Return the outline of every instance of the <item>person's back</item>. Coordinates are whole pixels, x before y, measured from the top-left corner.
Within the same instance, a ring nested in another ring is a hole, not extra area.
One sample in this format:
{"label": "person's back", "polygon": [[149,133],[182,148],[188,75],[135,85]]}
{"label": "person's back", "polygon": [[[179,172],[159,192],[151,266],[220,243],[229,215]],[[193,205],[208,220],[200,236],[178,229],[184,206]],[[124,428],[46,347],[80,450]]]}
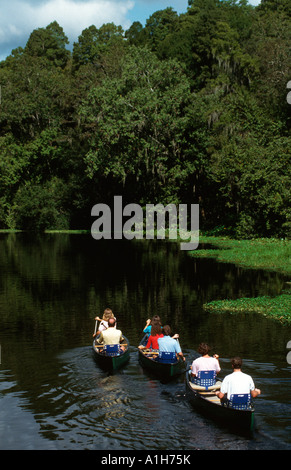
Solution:
{"label": "person's back", "polygon": [[146,348],[159,349],[159,347],[158,340],[163,337],[163,334],[158,334],[154,335],[150,335],[147,342],[146,347]]}
{"label": "person's back", "polygon": [[178,355],[181,351],[181,348],[179,344],[175,339],[171,338],[169,334],[167,334],[167,325],[165,325],[164,329],[164,333],[165,333],[163,337],[158,339],[159,349],[160,351],[171,352],[176,352]]}
{"label": "person's back", "polygon": [[143,330],[144,333],[150,335],[151,333],[152,324],[157,323],[159,323],[161,327],[161,321],[159,316],[155,314],[151,320],[149,318],[146,322],[146,325],[144,329]]}
{"label": "person's back", "polygon": [[102,331],[98,339],[98,343],[101,343],[105,345],[112,344],[119,344],[122,338],[122,334],[121,330],[115,328],[115,320],[113,319],[109,319],[108,323],[108,327],[106,330]]}
{"label": "person's back", "polygon": [[251,390],[255,389],[253,380],[251,376],[240,371],[236,371],[226,376],[223,381],[220,389],[222,393],[226,394],[229,400],[232,394],[249,394]]}
{"label": "person's back", "polygon": [[198,358],[193,361],[192,366],[192,374],[197,376],[199,371],[207,371],[214,370],[217,374],[220,370],[220,367],[217,359],[213,357],[203,357],[203,356]]}
{"label": "person's back", "polygon": [[229,400],[232,394],[234,395],[239,394],[250,394],[254,398],[262,393],[261,391],[255,387],[253,380],[251,376],[242,372],[241,369],[242,365],[242,361],[240,357],[236,357],[231,360],[233,372],[225,377],[222,382],[221,387],[219,392],[216,392],[216,395],[221,399],[225,399]]}
{"label": "person's back", "polygon": [[171,330],[169,325],[165,325],[163,329],[164,335],[163,337],[158,339],[159,350],[163,352],[174,352],[180,357],[184,359],[180,345],[175,339],[171,338]]}
{"label": "person's back", "polygon": [[200,343],[199,347],[198,348],[198,352],[203,355],[194,360],[192,364],[191,369],[192,376],[196,376],[197,377],[199,371],[209,371],[214,370],[217,374],[221,371],[220,365],[218,359],[218,355],[215,354],[213,357],[209,356],[210,348],[206,343]]}
{"label": "person's back", "polygon": [[159,321],[157,321],[152,323],[151,333],[148,339],[146,346],[146,348],[158,349],[158,338],[162,337],[163,336],[163,332]]}

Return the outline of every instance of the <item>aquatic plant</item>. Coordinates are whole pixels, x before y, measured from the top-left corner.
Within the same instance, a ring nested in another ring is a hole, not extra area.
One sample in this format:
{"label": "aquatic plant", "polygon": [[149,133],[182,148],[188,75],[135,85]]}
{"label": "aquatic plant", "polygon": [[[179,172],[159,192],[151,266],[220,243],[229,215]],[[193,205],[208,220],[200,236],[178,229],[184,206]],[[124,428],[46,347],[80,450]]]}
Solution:
{"label": "aquatic plant", "polygon": [[211,257],[220,262],[225,262],[232,263],[249,268],[274,270],[286,274],[291,274],[291,265],[290,261],[291,255],[291,240],[271,239],[264,238],[245,240],[236,240],[223,237],[209,237],[201,236],[200,243],[210,244],[214,248],[210,248],[191,251],[190,254],[195,257]]}
{"label": "aquatic plant", "polygon": [[265,296],[253,298],[241,298],[233,300],[224,300],[212,301],[203,305],[204,310],[210,313],[230,313],[234,314],[241,313],[250,313],[248,314],[258,313],[273,318],[282,322],[286,322],[291,323],[291,297],[290,293],[286,293],[272,298],[272,297]]}

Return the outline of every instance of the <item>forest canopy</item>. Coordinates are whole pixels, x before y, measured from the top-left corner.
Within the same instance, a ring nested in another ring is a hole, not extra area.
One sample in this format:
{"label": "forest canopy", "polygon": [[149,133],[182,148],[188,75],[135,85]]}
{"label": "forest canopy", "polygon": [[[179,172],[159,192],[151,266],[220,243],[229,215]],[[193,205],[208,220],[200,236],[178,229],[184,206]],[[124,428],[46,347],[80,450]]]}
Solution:
{"label": "forest canopy", "polygon": [[49,229],[89,229],[92,223],[91,208],[99,202],[111,205],[114,195],[122,195],[125,203],[200,204],[200,229],[214,233],[223,232],[239,238],[264,237],[290,237],[291,225],[290,190],[291,106],[287,101],[287,84],[291,79],[291,5],[289,0],[262,0],[259,7],[251,7],[246,0],[189,0],[188,12],[178,15],[171,7],[157,11],[148,18],[144,26],[136,20],[126,32],[121,26],[111,23],[86,28],[69,51],[69,41],[61,25],[54,21],[46,27],[32,31],[25,47],[12,50],[11,55],[0,63],[1,102],[0,107],[0,229],[44,230]]}

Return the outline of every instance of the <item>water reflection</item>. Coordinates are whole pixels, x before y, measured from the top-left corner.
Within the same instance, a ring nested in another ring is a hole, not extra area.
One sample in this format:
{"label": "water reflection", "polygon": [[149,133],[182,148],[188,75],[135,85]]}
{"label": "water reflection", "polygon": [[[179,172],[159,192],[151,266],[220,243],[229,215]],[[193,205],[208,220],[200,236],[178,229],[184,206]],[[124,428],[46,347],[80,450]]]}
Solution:
{"label": "water reflection", "polygon": [[[93,449],[106,449],[112,446],[117,449],[195,449],[248,447],[261,448],[290,444],[290,366],[286,361],[286,345],[291,337],[290,329],[261,316],[207,315],[202,308],[203,303],[214,299],[261,295],[277,295],[285,286],[283,276],[275,273],[247,270],[209,260],[191,258],[172,242],[121,241],[97,242],[88,235],[53,235],[33,236],[26,234],[0,234],[0,307],[1,337],[0,400],[7,410],[1,421],[0,434],[0,448],[24,448]],[[139,343],[146,318],[156,313],[180,335],[180,342],[189,363],[200,341],[209,341],[220,355],[225,374],[230,370],[229,358],[235,353],[243,356],[246,370],[264,392],[257,405],[260,428],[277,440],[267,440],[268,444],[259,437],[251,441],[229,434],[191,410],[185,398],[183,376],[173,383],[164,384],[147,375],[138,364],[136,347]],[[109,305],[117,316],[119,326],[129,339],[132,353],[129,364],[117,374],[110,375],[100,370],[92,359],[91,344],[95,316],[100,313]],[[22,423],[27,423],[27,438],[22,437],[23,430],[17,420],[17,415]],[[9,421],[9,412],[16,418]]]}

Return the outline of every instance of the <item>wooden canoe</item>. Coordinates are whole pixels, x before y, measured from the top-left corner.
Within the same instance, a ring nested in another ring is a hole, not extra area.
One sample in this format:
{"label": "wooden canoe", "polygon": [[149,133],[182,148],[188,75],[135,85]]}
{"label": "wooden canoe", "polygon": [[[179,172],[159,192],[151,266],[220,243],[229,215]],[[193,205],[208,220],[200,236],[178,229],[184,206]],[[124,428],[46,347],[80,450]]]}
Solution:
{"label": "wooden canoe", "polygon": [[97,343],[97,338],[94,339],[93,344],[93,350],[94,358],[99,366],[104,370],[117,370],[128,362],[130,357],[129,346],[129,342],[127,338],[123,336],[123,340],[121,343],[122,348],[117,354],[109,355],[99,343]]}
{"label": "wooden canoe", "polygon": [[239,431],[253,431],[254,425],[254,407],[247,409],[241,410],[230,408],[221,404],[221,400],[216,396],[215,391],[220,389],[221,382],[217,381],[215,385],[211,387],[210,386],[206,392],[205,387],[201,387],[190,382],[190,373],[186,371],[186,394],[189,400],[194,407],[205,415],[214,419],[221,423],[234,428]]}
{"label": "wooden canoe", "polygon": [[173,362],[167,363],[163,363],[158,361],[159,350],[142,349],[138,349],[139,359],[140,364],[146,369],[151,372],[156,376],[162,379],[169,379],[181,374],[185,371],[186,365],[183,360],[177,360]]}

